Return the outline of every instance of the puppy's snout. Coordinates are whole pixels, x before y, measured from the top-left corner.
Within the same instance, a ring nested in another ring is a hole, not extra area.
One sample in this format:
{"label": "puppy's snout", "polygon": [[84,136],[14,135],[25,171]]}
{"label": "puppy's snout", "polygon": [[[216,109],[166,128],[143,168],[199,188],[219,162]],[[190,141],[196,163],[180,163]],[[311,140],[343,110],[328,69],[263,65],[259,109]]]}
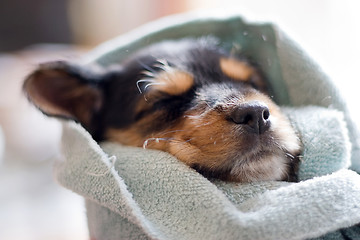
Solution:
{"label": "puppy's snout", "polygon": [[264,104],[257,102],[249,103],[238,105],[231,111],[230,115],[230,119],[235,123],[244,125],[248,131],[253,132],[258,134],[262,134],[270,128],[270,119],[269,121],[270,113],[269,108]]}

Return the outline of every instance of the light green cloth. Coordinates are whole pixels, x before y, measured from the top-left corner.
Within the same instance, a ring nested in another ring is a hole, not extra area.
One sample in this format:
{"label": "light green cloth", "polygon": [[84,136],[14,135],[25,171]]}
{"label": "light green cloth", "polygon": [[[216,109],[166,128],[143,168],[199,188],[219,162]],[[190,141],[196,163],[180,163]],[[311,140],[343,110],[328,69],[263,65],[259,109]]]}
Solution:
{"label": "light green cloth", "polygon": [[87,63],[95,61],[103,65],[110,65],[121,60],[140,47],[166,39],[175,39],[185,37],[194,37],[211,34],[219,38],[226,49],[239,49],[253,58],[265,71],[273,88],[274,99],[280,104],[294,106],[284,108],[301,139],[305,149],[300,168],[300,178],[305,181],[299,183],[275,182],[263,182],[247,184],[227,183],[219,181],[211,182],[167,153],[151,150],[123,146],[112,143],[103,143],[100,147],[83,128],[73,123],[64,122],[62,145],[64,160],[55,167],[56,178],[61,184],[83,196],[86,200],[90,235],[96,239],[277,239],[300,239],[320,237],[324,239],[332,239],[336,236],[343,236],[345,230],[356,234],[359,226],[340,231],[338,229],[350,227],[360,222],[360,176],[354,172],[346,169],[352,159],[352,167],[359,170],[359,146],[355,129],[350,119],[345,105],[332,83],[308,57],[276,28],[269,24],[258,25],[245,23],[238,17],[217,18],[213,17],[174,16],[151,24],[102,45],[89,56]]}
{"label": "light green cloth", "polygon": [[305,180],[332,173],[340,169],[348,168],[350,166],[351,144],[348,135],[348,133],[342,112],[335,110],[331,110],[316,106],[309,106],[305,107],[292,107],[282,108],[282,110],[288,117],[297,131],[303,146],[303,155],[299,172],[299,180]]}

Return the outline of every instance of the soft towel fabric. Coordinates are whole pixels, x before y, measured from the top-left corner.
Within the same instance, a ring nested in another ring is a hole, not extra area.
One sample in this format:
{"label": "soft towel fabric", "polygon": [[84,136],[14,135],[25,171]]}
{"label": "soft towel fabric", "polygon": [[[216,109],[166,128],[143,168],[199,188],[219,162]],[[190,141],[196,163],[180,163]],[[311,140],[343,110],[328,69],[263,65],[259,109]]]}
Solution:
{"label": "soft towel fabric", "polygon": [[141,47],[161,40],[212,35],[219,38],[224,48],[242,51],[259,63],[266,74],[273,89],[274,98],[279,104],[293,106],[284,109],[298,133],[304,146],[304,152],[300,170],[300,178],[305,181],[298,183],[276,182],[261,182],[248,184],[228,183],[216,180],[210,181],[183,164],[167,153],[139,148],[127,147],[112,143],[104,143],[99,146],[84,129],[74,123],[64,122],[62,145],[64,159],[55,166],[56,179],[63,185],[86,198],[90,235],[96,239],[303,239],[309,238],[332,239],[340,236],[344,238],[351,236],[359,237],[359,226],[353,226],[360,222],[360,176],[354,172],[346,169],[349,165],[355,170],[360,170],[360,155],[357,131],[349,116],[345,103],[328,77],[324,75],[314,62],[279,30],[271,24],[247,24],[239,16],[223,17],[203,17],[186,15],[163,19],[105,44],[96,49],[85,62],[108,66],[121,60]]}
{"label": "soft towel fabric", "polygon": [[[218,180],[210,181],[165,152],[122,146],[118,144],[106,142],[99,146],[82,127],[74,123],[64,122],[63,151],[65,159],[56,166],[56,177],[61,184],[86,197],[90,235],[96,239],[301,239],[319,237],[332,231],[331,235],[342,233],[335,230],[352,226],[360,222],[360,174],[344,169],[349,163],[349,148],[346,133],[340,131],[343,127],[342,115],[333,110],[321,109],[315,109],[324,113],[320,117],[332,118],[322,124],[331,123],[337,136],[326,143],[339,151],[337,155],[346,157],[340,163],[325,170],[319,163],[326,163],[327,159],[332,157],[332,153],[320,152],[313,148],[306,149],[300,170],[305,173],[309,170],[309,174],[304,176],[308,178],[320,175],[314,168],[324,173],[336,172],[332,174],[314,178],[298,183],[278,182],[274,181],[245,184],[223,182]],[[286,112],[293,117],[293,124],[304,141],[310,141],[314,138],[325,138],[332,133],[321,125],[322,120],[312,116],[315,107],[307,107],[300,110],[287,108]],[[307,124],[312,124],[320,129],[300,129]]]}
{"label": "soft towel fabric", "polygon": [[303,154],[300,171],[299,172],[299,180],[306,180],[314,177],[321,176],[332,173],[340,169],[347,168],[350,166],[351,145],[348,135],[348,131],[344,122],[342,113],[336,110],[330,110],[316,106],[308,106],[306,107],[302,107],[282,108],[282,110],[289,118],[295,128],[298,129],[298,135],[301,140],[303,147]]}

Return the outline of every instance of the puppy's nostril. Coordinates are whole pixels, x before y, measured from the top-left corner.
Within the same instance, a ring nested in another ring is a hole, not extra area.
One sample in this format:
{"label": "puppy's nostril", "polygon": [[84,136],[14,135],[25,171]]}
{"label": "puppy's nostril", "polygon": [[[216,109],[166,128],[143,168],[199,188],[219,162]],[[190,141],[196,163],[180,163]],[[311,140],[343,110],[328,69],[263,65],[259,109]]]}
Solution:
{"label": "puppy's nostril", "polygon": [[263,118],[264,120],[268,120],[270,116],[270,114],[269,109],[265,108],[267,109],[264,109],[263,114]]}
{"label": "puppy's nostril", "polygon": [[270,122],[269,118],[270,116],[270,112],[267,106],[260,103],[256,102],[252,103],[243,104],[234,108],[230,114],[230,119],[235,123],[244,125],[249,131],[261,134],[268,130],[270,126]]}

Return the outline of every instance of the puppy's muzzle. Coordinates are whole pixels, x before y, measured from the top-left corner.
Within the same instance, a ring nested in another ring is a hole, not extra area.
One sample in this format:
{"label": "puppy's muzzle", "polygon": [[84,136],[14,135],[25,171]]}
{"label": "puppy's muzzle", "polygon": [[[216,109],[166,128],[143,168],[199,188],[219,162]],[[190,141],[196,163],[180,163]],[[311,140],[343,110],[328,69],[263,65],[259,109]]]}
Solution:
{"label": "puppy's muzzle", "polygon": [[271,123],[270,122],[270,113],[269,109],[265,104],[258,102],[251,102],[242,104],[233,108],[230,114],[230,120],[237,124],[241,124],[247,131],[258,134],[262,134],[267,131],[270,127]]}

